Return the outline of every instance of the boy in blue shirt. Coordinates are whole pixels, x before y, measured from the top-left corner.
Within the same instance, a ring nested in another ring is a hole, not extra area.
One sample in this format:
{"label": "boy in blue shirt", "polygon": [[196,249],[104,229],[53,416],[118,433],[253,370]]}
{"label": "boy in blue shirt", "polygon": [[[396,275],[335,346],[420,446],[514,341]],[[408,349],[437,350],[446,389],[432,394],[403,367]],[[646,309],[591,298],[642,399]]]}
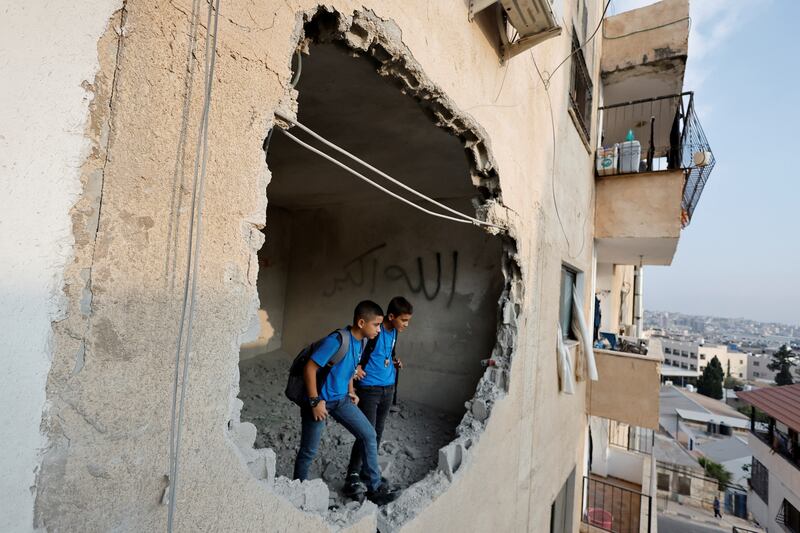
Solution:
{"label": "boy in blue shirt", "polygon": [[[356,372],[356,390],[360,400],[358,406],[375,429],[377,446],[380,446],[386,418],[392,405],[395,392],[397,369],[402,368],[402,363],[396,358],[396,343],[398,334],[407,328],[412,317],[413,306],[404,297],[395,297],[390,301],[387,312],[377,336],[368,341]],[[361,480],[369,478],[367,465],[364,460],[363,447],[357,440],[353,447],[344,488],[345,494],[353,496],[363,491]],[[384,478],[383,484],[388,485]]]}
{"label": "boy in blue shirt", "polygon": [[395,499],[396,495],[382,480],[378,463],[376,435],[374,427],[358,407],[359,399],[354,390],[353,380],[366,340],[375,338],[379,333],[384,314],[379,305],[367,300],[359,303],[354,310],[353,326],[349,327],[346,334],[350,336],[348,351],[339,362],[332,366],[323,384],[317,384],[317,372],[328,363],[340,348],[342,341],[338,331],[326,337],[310,357],[303,370],[304,381],[309,404],[301,408],[301,441],[294,468],[294,479],[308,480],[308,471],[316,453],[328,414],[354,435],[364,458],[364,468],[367,481],[367,498],[379,505],[383,505]]}

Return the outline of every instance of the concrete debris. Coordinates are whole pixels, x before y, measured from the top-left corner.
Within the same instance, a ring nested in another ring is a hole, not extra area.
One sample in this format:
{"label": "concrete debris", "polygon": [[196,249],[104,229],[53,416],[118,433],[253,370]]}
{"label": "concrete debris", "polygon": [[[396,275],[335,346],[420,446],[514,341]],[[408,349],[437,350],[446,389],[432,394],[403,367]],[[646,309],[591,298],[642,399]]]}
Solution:
{"label": "concrete debris", "polygon": [[306,511],[313,512],[323,513],[327,511],[329,502],[329,491],[327,486],[321,479],[316,479],[303,481],[295,480],[290,480],[284,477],[280,477],[275,480],[273,489],[276,493],[284,497],[297,507]]}
{"label": "concrete debris", "polygon": [[452,480],[454,475],[463,463],[466,453],[466,449],[462,442],[453,442],[439,450],[438,459],[438,464],[437,469],[446,475],[448,480]]}
{"label": "concrete debris", "polygon": [[[266,355],[247,360],[240,364],[240,398],[244,400],[241,412],[241,425],[231,421],[231,435],[240,445],[250,439],[249,429],[240,426],[254,426],[257,430],[255,445],[257,449],[269,448],[277,455],[276,475],[291,477],[300,439],[299,408],[284,397],[285,380],[292,358],[284,352],[273,352]],[[455,429],[459,422],[459,416],[402,400],[403,396],[401,383],[399,410],[388,415],[379,454],[383,476],[404,489],[421,479],[437,465],[439,448],[447,444],[456,436]],[[343,505],[347,501],[338,491],[342,486],[354,439],[344,428],[334,421],[329,421],[321,440],[318,453],[310,470],[310,476],[325,479],[331,489],[332,505]]]}

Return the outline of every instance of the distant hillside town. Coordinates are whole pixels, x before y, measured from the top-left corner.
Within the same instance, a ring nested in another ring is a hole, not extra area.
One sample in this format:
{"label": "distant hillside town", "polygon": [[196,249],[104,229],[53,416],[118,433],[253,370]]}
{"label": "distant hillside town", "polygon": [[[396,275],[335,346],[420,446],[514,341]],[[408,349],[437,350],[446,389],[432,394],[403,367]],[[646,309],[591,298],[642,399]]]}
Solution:
{"label": "distant hillside town", "polygon": [[676,312],[654,311],[645,310],[644,315],[645,329],[659,331],[666,337],[706,343],[719,343],[732,345],[736,349],[755,352],[778,347],[785,344],[795,348],[800,347],[800,325],[791,325],[768,322],[762,322],[741,318],[727,318],[697,315],[690,315]]}

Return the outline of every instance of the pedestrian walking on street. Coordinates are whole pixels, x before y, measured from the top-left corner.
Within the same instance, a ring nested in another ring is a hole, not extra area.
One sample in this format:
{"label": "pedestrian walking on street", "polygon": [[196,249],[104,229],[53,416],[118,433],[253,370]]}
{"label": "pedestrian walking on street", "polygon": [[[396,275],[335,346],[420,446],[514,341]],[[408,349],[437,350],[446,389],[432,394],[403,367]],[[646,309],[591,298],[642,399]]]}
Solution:
{"label": "pedestrian walking on street", "polygon": [[714,514],[715,518],[720,518],[721,520],[722,516],[720,510],[720,502],[719,497],[715,496],[713,504]]}

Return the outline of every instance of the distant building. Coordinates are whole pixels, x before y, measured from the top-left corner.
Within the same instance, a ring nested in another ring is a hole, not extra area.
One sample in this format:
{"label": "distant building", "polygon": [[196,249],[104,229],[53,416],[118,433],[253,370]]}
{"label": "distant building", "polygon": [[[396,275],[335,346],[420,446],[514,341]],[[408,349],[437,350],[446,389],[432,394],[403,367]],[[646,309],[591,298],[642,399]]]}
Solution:
{"label": "distant building", "polygon": [[754,407],[750,427],[749,444],[753,454],[750,476],[750,495],[748,499],[748,507],[755,520],[769,531],[800,531],[800,444],[797,439],[800,428],[800,384],[777,387],[768,387],[739,393],[739,398]]}

